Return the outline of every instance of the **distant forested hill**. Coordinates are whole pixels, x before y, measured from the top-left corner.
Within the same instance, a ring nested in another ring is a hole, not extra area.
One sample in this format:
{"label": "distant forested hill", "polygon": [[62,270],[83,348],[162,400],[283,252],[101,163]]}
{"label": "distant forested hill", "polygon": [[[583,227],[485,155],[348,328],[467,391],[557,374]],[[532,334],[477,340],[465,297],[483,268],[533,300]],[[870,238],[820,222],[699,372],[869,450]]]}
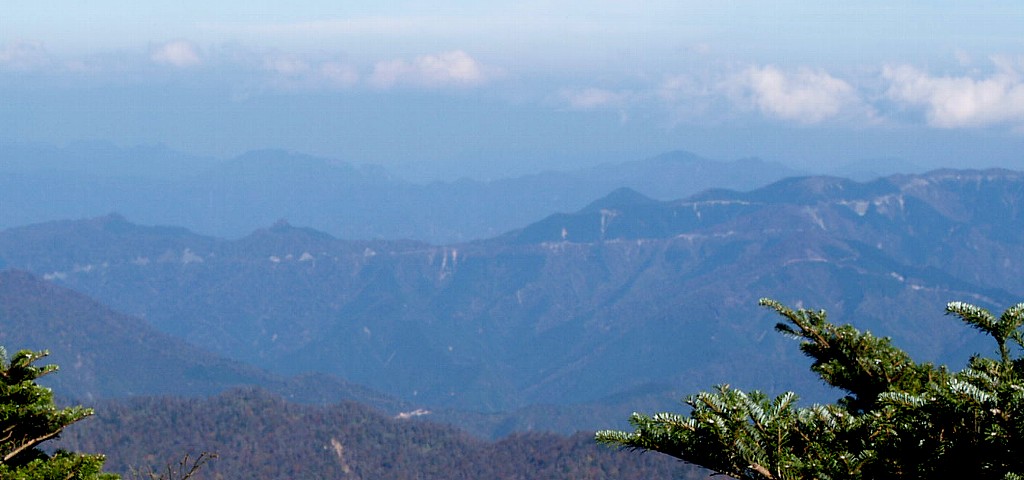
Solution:
{"label": "distant forested hill", "polygon": [[479,440],[456,429],[423,421],[412,412],[394,418],[355,403],[314,406],[293,404],[259,390],[234,390],[209,399],[189,399],[152,397],[96,404],[97,416],[74,426],[63,435],[59,445],[67,449],[106,452],[108,470],[127,474],[132,468],[161,470],[166,464],[175,463],[186,453],[215,452],[219,457],[203,467],[197,480],[218,478],[237,479],[419,479],[512,479],[621,480],[661,478],[705,478],[701,471],[663,455],[644,455],[597,445],[588,432],[568,436],[540,433],[515,434],[495,442]]}

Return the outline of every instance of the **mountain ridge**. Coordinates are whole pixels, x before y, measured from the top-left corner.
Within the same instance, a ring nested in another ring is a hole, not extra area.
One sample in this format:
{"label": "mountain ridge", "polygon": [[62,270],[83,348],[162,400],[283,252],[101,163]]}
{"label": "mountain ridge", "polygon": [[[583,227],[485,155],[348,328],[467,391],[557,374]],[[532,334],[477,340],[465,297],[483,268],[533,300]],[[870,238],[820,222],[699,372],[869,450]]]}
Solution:
{"label": "mountain ridge", "polygon": [[[487,238],[521,226],[550,213],[577,210],[595,198],[625,185],[662,199],[683,197],[711,185],[748,188],[794,173],[780,164],[751,159],[731,162],[709,160],[684,152],[672,152],[648,159],[486,181],[467,179],[422,184],[403,180],[383,169],[281,150],[252,151],[224,161],[192,158],[182,154],[179,162],[174,161],[174,152],[164,148],[122,149],[104,144],[78,152],[73,148],[14,149],[0,156],[0,229],[58,219],[93,217],[116,211],[145,224],[177,225],[218,237],[238,238],[282,218],[323,231],[344,239],[411,239],[439,244]],[[181,171],[164,171],[179,163]],[[62,170],[60,156],[68,157]],[[41,195],[51,201],[37,202]]]}
{"label": "mountain ridge", "polygon": [[[867,183],[808,177],[745,192],[711,191],[682,200],[650,203],[612,196],[598,209],[555,215],[493,239],[439,246],[415,242],[351,241],[282,225],[236,241],[197,236],[160,243],[136,232],[76,247],[78,256],[62,254],[56,245],[87,237],[49,225],[0,231],[0,262],[36,272],[127,312],[143,316],[163,330],[228,356],[286,374],[312,367],[426,406],[496,412],[539,404],[568,405],[616,400],[628,404],[671,409],[680,395],[728,379],[735,385],[778,393],[784,388],[808,392],[808,400],[826,400],[831,394],[803,373],[805,360],[771,330],[770,313],[756,307],[758,297],[770,296],[791,305],[828,309],[835,319],[891,337],[918,358],[955,364],[987,346],[980,339],[940,323],[944,302],[964,299],[995,310],[1017,302],[1024,289],[1024,241],[1019,228],[1024,175],[995,170],[946,172],[894,177]],[[580,423],[577,428],[597,428],[603,425]]]}

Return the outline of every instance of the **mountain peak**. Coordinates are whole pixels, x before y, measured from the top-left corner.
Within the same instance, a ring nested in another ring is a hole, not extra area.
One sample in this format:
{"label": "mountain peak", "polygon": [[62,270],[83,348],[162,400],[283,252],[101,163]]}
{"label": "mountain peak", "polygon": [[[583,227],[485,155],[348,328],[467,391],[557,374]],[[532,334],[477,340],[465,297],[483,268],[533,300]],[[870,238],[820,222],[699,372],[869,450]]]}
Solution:
{"label": "mountain peak", "polygon": [[276,221],[271,225],[270,230],[278,232],[282,231],[286,231],[292,228],[292,226],[286,218],[281,218]]}
{"label": "mountain peak", "polygon": [[581,210],[583,212],[590,212],[599,211],[605,209],[610,209],[658,203],[656,200],[650,198],[631,188],[625,187],[621,187],[601,198],[592,202]]}
{"label": "mountain peak", "polygon": [[657,163],[691,163],[704,161],[708,161],[708,160],[692,152],[684,150],[674,150],[672,151],[666,152],[647,159],[648,162]]}
{"label": "mountain peak", "polygon": [[126,217],[117,212],[113,212],[109,214],[91,219],[89,224],[101,230],[114,233],[121,233],[126,232],[133,228],[135,225],[129,221]]}
{"label": "mountain peak", "polygon": [[325,232],[308,227],[294,226],[286,219],[282,218],[273,223],[271,226],[255,230],[241,240],[248,242],[256,242],[256,244],[265,244],[280,245],[282,241],[286,243],[291,242],[307,243],[310,242],[332,242],[336,240],[333,236]]}

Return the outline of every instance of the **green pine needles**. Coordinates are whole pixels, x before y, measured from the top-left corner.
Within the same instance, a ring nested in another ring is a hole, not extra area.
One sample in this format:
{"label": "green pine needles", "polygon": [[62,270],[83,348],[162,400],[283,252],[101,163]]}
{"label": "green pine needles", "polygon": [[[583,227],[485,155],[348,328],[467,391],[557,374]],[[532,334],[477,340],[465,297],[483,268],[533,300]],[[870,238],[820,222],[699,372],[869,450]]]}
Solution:
{"label": "green pine needles", "polygon": [[949,303],[945,311],[995,339],[999,358],[973,357],[964,370],[954,373],[929,363],[916,363],[887,338],[879,338],[848,325],[838,326],[827,322],[825,311],[792,310],[773,300],[763,298],[759,303],[778,312],[785,320],[776,325],[776,330],[801,340],[800,349],[814,361],[810,369],[831,385],[846,393],[836,404],[797,408],[797,395],[790,391],[773,399],[759,392],[746,393],[723,385],[685,399],[691,410],[688,416],[666,413],[650,416],[634,412],[630,419],[634,432],[602,431],[595,434],[599,443],[664,453],[737,479],[763,480],[788,479],[920,479],[953,478],[1024,479],[1024,358],[1013,358],[1010,343],[1023,347],[1024,303],[1009,308],[998,318],[982,308],[960,302]]}
{"label": "green pine needles", "polygon": [[57,438],[64,428],[92,414],[92,410],[81,407],[56,408],[51,390],[35,383],[37,379],[58,369],[55,365],[39,366],[33,365],[36,361],[46,356],[47,352],[20,351],[8,360],[6,351],[0,346],[0,479],[23,480],[48,480],[55,479],[78,480],[111,480],[119,477],[101,472],[104,459],[103,455],[87,455],[59,450],[51,455],[40,449],[40,445],[49,440]]}

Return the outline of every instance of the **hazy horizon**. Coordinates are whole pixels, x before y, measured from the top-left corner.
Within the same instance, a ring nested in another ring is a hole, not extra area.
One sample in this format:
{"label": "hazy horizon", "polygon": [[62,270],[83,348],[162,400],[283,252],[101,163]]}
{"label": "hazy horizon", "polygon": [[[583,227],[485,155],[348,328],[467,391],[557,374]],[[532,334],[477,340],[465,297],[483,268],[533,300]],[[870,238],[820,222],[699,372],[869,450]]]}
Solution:
{"label": "hazy horizon", "polygon": [[311,1],[283,5],[267,2],[201,4],[193,1],[132,3],[109,0],[87,4],[4,6],[0,48],[0,143],[33,142],[62,145],[77,141],[109,141],[118,146],[161,145],[190,154],[229,158],[251,150],[277,148],[360,164],[375,164],[420,178],[493,178],[641,159],[677,149],[720,160],[759,157],[811,172],[862,162],[889,159],[921,167],[1024,167],[1024,39],[1024,6],[1011,1],[985,1],[965,7],[949,2],[806,4],[794,2],[522,2],[486,5],[460,1],[343,5]]}

